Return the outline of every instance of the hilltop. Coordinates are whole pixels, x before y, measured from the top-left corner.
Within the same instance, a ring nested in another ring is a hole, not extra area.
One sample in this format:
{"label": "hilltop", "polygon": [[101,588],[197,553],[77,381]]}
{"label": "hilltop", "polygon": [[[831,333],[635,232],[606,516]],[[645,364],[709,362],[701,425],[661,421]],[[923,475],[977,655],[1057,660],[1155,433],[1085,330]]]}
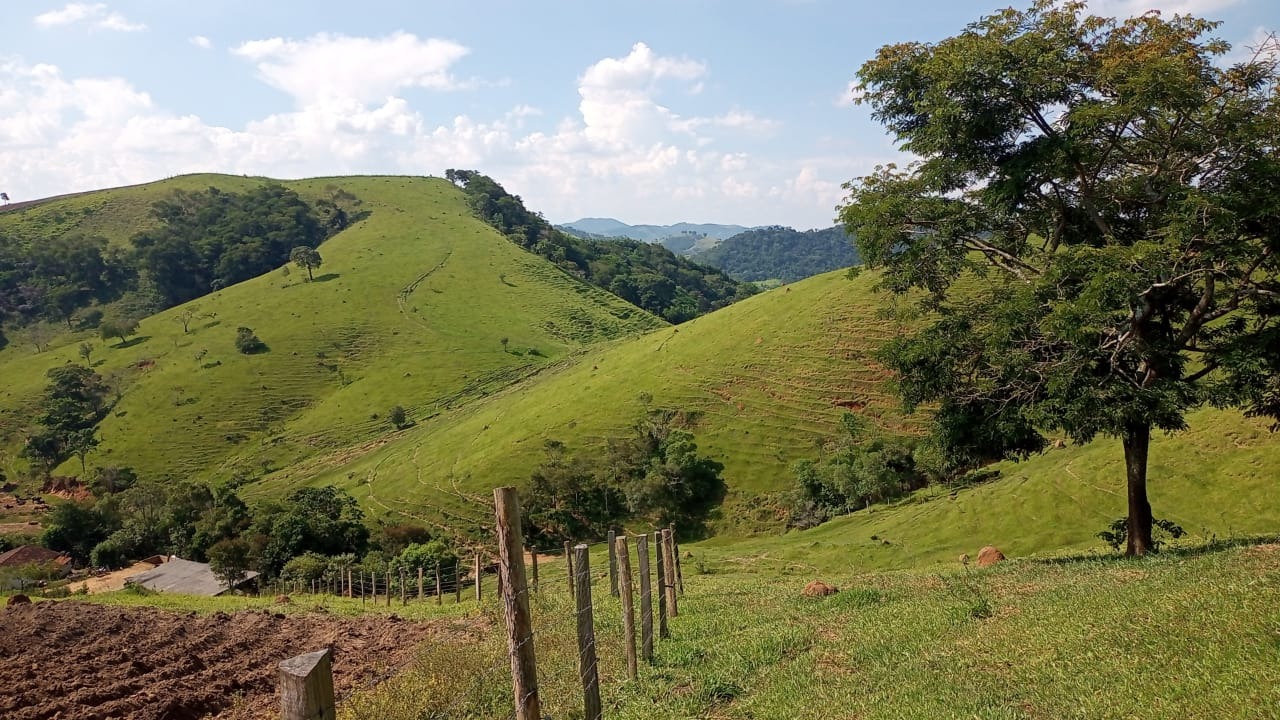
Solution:
{"label": "hilltop", "polygon": [[852,239],[843,228],[838,226],[819,230],[800,231],[787,227],[774,226],[749,230],[731,237],[712,247],[691,252],[690,257],[695,261],[721,269],[736,279],[752,282],[775,280],[787,283],[822,273],[859,264],[860,258]]}
{"label": "hilltop", "polygon": [[[334,184],[362,199],[367,217],[323,244],[324,265],[315,282],[305,282],[305,273],[272,272],[142,320],[137,337],[94,350],[95,370],[118,381],[122,398],[99,429],[103,445],[89,457],[92,465],[126,464],[147,475],[223,479],[253,477],[319,453],[384,439],[393,429],[386,418],[388,407],[402,405],[416,422],[542,371],[592,342],[660,328],[664,322],[520,249],[472,215],[461,192],[443,179],[361,176],[284,183],[304,197],[315,197]],[[262,182],[254,179],[197,176],[52,201],[0,216],[9,226],[53,232],[89,227],[119,243],[146,225],[149,203],[179,188],[246,188]],[[39,354],[16,342],[0,352],[0,371],[7,379],[0,401],[0,430],[12,470],[20,433],[49,367],[75,360],[79,341],[97,342],[92,333],[67,333]],[[237,327],[251,327],[271,351],[245,356],[233,347]],[[176,318],[194,308],[202,319],[185,332]]]}
{"label": "hilltop", "polygon": [[556,225],[560,229],[580,237],[593,238],[623,237],[647,242],[663,244],[675,252],[684,253],[700,248],[710,247],[723,240],[748,230],[745,226],[730,224],[698,223],[683,222],[667,225],[640,224],[631,225],[612,218],[584,218]]}

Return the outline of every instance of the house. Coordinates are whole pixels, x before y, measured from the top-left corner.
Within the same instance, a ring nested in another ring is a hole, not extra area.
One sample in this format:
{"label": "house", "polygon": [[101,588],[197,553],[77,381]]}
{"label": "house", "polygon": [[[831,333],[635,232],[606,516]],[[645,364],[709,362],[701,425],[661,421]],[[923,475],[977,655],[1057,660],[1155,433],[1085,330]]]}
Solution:
{"label": "house", "polygon": [[[145,571],[126,580],[126,584],[134,584],[154,591],[175,593],[191,595],[216,596],[227,592],[228,588],[211,569],[207,563],[201,563],[173,557],[166,562],[150,570]],[[257,577],[259,573],[250,571],[246,574],[240,585],[247,583]]]}
{"label": "house", "polygon": [[24,545],[0,554],[0,589],[24,588],[38,581],[65,576],[71,572],[71,558],[61,553],[33,545]]}

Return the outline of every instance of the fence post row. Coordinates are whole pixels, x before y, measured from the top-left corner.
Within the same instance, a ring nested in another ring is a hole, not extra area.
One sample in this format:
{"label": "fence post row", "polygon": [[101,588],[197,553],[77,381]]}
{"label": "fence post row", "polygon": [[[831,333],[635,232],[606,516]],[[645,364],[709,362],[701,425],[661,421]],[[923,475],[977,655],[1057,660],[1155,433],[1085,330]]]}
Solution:
{"label": "fence post row", "polygon": [[[515,720],[543,720],[537,681],[536,663],[524,567],[520,507],[516,489],[510,486],[494,489],[501,597],[507,629],[512,672]],[[477,570],[479,565],[477,553]]]}
{"label": "fence post row", "polygon": [[646,662],[653,662],[653,630],[652,599],[648,545],[648,535],[638,535],[636,539],[640,585],[642,657]]}
{"label": "fence post row", "polygon": [[609,530],[607,534],[607,547],[609,566],[610,592],[612,596],[619,597],[617,558],[615,546],[616,534],[614,530]]}
{"label": "fence post row", "polygon": [[618,567],[618,587],[621,599],[624,641],[628,675],[630,679],[635,680],[638,676],[632,590],[631,569],[628,552],[627,540],[624,533],[621,537],[616,537],[613,545]]}
{"label": "fence post row", "polygon": [[574,578],[576,590],[577,635],[579,651],[579,666],[584,698],[584,720],[601,720],[602,715],[594,631],[589,556],[589,547],[584,544],[577,544],[574,549]]}
{"label": "fence post row", "polygon": [[333,685],[331,651],[326,649],[287,659],[279,664],[277,677],[280,691],[282,718],[286,720],[335,720],[336,714]]}
{"label": "fence post row", "polygon": [[676,589],[675,575],[674,532],[670,529],[662,530],[663,538],[663,545],[665,565],[664,590],[668,615],[671,619],[679,616]]}

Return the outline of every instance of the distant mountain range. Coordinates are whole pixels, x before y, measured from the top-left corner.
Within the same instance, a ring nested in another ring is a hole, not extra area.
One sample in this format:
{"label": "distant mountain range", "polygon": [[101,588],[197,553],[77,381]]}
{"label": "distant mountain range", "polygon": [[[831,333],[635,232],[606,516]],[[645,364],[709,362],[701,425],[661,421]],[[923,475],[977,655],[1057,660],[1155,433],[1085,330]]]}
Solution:
{"label": "distant mountain range", "polygon": [[[631,225],[612,218],[584,218],[558,226],[562,230],[581,237],[623,237],[650,242],[661,242],[677,253],[694,246],[700,240],[711,240],[717,242],[750,229],[739,225],[680,223],[669,225]],[[665,243],[670,239],[687,239],[691,241],[682,249]]]}
{"label": "distant mountain range", "polygon": [[591,239],[623,237],[662,245],[675,253],[686,256],[702,264],[721,269],[735,279],[750,282],[769,280],[791,282],[818,274],[858,264],[860,260],[850,237],[838,226],[817,230],[801,231],[781,226],[761,226],[749,228],[740,225],[681,223],[666,225],[631,225],[612,218],[583,218],[557,227],[568,234]]}

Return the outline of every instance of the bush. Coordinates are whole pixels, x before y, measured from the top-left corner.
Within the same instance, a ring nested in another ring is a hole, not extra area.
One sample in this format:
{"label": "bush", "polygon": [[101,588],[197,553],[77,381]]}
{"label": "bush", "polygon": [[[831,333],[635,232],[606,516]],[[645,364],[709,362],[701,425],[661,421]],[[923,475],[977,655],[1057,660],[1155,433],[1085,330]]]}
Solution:
{"label": "bush", "polygon": [[[1185,533],[1182,527],[1166,519],[1153,519],[1153,539],[1152,552],[1158,552],[1166,542],[1165,538],[1174,539],[1181,538]],[[1114,550],[1119,551],[1127,545],[1127,538],[1128,526],[1127,518],[1118,518],[1111,523],[1107,530],[1097,533],[1096,537],[1100,538]]]}
{"label": "bush", "polygon": [[238,351],[244,354],[254,354],[264,352],[268,349],[267,345],[257,336],[251,328],[241,326],[237,328],[237,336],[235,341],[235,345]]}

